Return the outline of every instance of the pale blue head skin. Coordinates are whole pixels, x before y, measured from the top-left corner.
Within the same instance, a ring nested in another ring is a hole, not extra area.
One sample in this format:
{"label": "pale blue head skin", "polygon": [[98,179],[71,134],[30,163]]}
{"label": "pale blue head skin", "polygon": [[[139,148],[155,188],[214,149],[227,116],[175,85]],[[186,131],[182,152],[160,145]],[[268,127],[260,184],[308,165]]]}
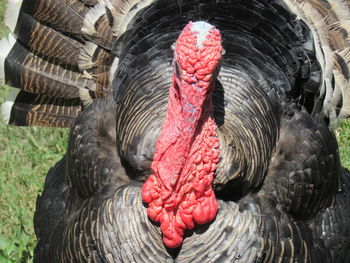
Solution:
{"label": "pale blue head skin", "polygon": [[207,38],[205,37],[209,34],[210,30],[214,28],[214,26],[204,21],[198,21],[192,23],[191,31],[193,32],[197,32],[197,41],[196,45],[200,50],[203,46],[203,41]]}

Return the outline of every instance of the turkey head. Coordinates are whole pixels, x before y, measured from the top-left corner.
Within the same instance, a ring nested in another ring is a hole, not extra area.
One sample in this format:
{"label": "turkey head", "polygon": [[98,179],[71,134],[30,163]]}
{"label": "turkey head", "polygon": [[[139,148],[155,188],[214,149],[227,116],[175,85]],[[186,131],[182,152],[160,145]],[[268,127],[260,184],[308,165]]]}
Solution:
{"label": "turkey head", "polygon": [[170,248],[175,248],[181,245],[185,229],[194,229],[195,224],[203,224],[211,222],[216,216],[218,205],[214,192],[211,186],[216,166],[219,161],[219,141],[217,137],[217,127],[213,117],[212,93],[214,89],[214,81],[218,72],[218,67],[222,52],[221,37],[220,32],[213,26],[205,22],[200,21],[187,24],[174,45],[174,53],[172,82],[169,93],[167,114],[160,134],[157,141],[153,162],[151,166],[153,173],[142,187],[142,199],[148,206],[147,213],[151,220],[160,223],[164,244]]}

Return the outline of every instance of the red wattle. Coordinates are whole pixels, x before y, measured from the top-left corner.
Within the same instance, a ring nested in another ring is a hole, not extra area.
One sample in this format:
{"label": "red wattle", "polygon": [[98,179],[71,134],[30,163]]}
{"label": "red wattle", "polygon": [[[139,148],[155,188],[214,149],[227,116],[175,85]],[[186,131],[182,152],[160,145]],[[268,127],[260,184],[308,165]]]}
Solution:
{"label": "red wattle", "polygon": [[213,77],[222,53],[220,32],[212,27],[201,44],[201,49],[197,45],[197,32],[191,31],[192,23],[188,23],[176,43],[174,67],[178,67],[180,75],[174,72],[169,94],[168,110],[162,130],[158,139],[152,165],[153,173],[144,184],[142,188],[142,200],[148,204],[147,214],[154,221],[160,223],[164,244],[170,248],[176,248],[182,244],[185,229],[193,229],[196,224],[203,224],[211,222],[217,214],[218,204],[213,189],[211,188],[217,163],[219,162],[219,141],[217,137],[217,127],[212,116],[212,103],[211,94],[214,87]]}

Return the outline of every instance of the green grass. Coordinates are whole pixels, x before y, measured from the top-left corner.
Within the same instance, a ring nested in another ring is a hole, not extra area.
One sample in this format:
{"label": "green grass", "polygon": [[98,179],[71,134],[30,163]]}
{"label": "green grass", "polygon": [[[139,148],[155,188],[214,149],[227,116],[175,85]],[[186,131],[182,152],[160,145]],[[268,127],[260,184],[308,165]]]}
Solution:
{"label": "green grass", "polygon": [[[5,125],[0,119],[0,263],[6,263],[10,262],[23,263],[32,262],[33,250],[35,246],[36,240],[33,227],[33,216],[35,208],[35,203],[37,195],[41,193],[45,176],[50,167],[54,165],[63,155],[66,149],[68,133],[68,129],[28,127],[14,127]],[[350,121],[346,121],[339,129],[339,136],[340,152],[343,165],[350,168]],[[0,105],[4,100],[8,91],[7,86],[0,86]],[[6,0],[0,0],[0,21],[3,21],[3,15]],[[0,23],[0,35],[6,34],[6,28],[3,23]]]}
{"label": "green grass", "polygon": [[[0,212],[0,262],[31,262],[31,260],[36,241],[33,226],[33,216],[35,208],[35,202],[37,195],[41,192],[46,174],[50,167],[56,163],[63,155],[66,149],[68,131],[67,129],[7,126],[3,121],[0,121],[0,145],[1,149],[0,154]],[[0,103],[2,103],[9,88],[0,85]]]}
{"label": "green grass", "polygon": [[339,150],[341,158],[341,162],[343,166],[348,168],[349,170],[350,168],[350,119],[346,119],[338,129],[338,134]]}
{"label": "green grass", "polygon": [[1,21],[4,21],[4,15],[6,7],[6,0],[0,0],[0,36],[2,36],[6,35],[8,30],[7,29],[7,28],[3,22]]}

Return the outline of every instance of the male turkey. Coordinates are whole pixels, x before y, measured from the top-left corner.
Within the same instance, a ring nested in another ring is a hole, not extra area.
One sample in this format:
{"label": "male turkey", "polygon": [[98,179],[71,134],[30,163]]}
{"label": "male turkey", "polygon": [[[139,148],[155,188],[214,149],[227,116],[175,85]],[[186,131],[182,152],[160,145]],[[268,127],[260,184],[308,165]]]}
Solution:
{"label": "male turkey", "polygon": [[38,198],[35,225],[38,242],[35,252],[35,262],[350,262],[350,173],[340,167],[337,142],[327,125],[336,126],[337,119],[347,117],[350,109],[349,74],[349,45],[347,37],[350,10],[346,1],[234,0],[194,0],[184,1],[156,0],[133,1],[113,0],[29,0],[23,2],[17,19],[8,22],[16,37],[3,42],[4,78],[8,84],[18,89],[2,108],[10,124],[72,127],[67,154],[48,173],[42,195]]}

